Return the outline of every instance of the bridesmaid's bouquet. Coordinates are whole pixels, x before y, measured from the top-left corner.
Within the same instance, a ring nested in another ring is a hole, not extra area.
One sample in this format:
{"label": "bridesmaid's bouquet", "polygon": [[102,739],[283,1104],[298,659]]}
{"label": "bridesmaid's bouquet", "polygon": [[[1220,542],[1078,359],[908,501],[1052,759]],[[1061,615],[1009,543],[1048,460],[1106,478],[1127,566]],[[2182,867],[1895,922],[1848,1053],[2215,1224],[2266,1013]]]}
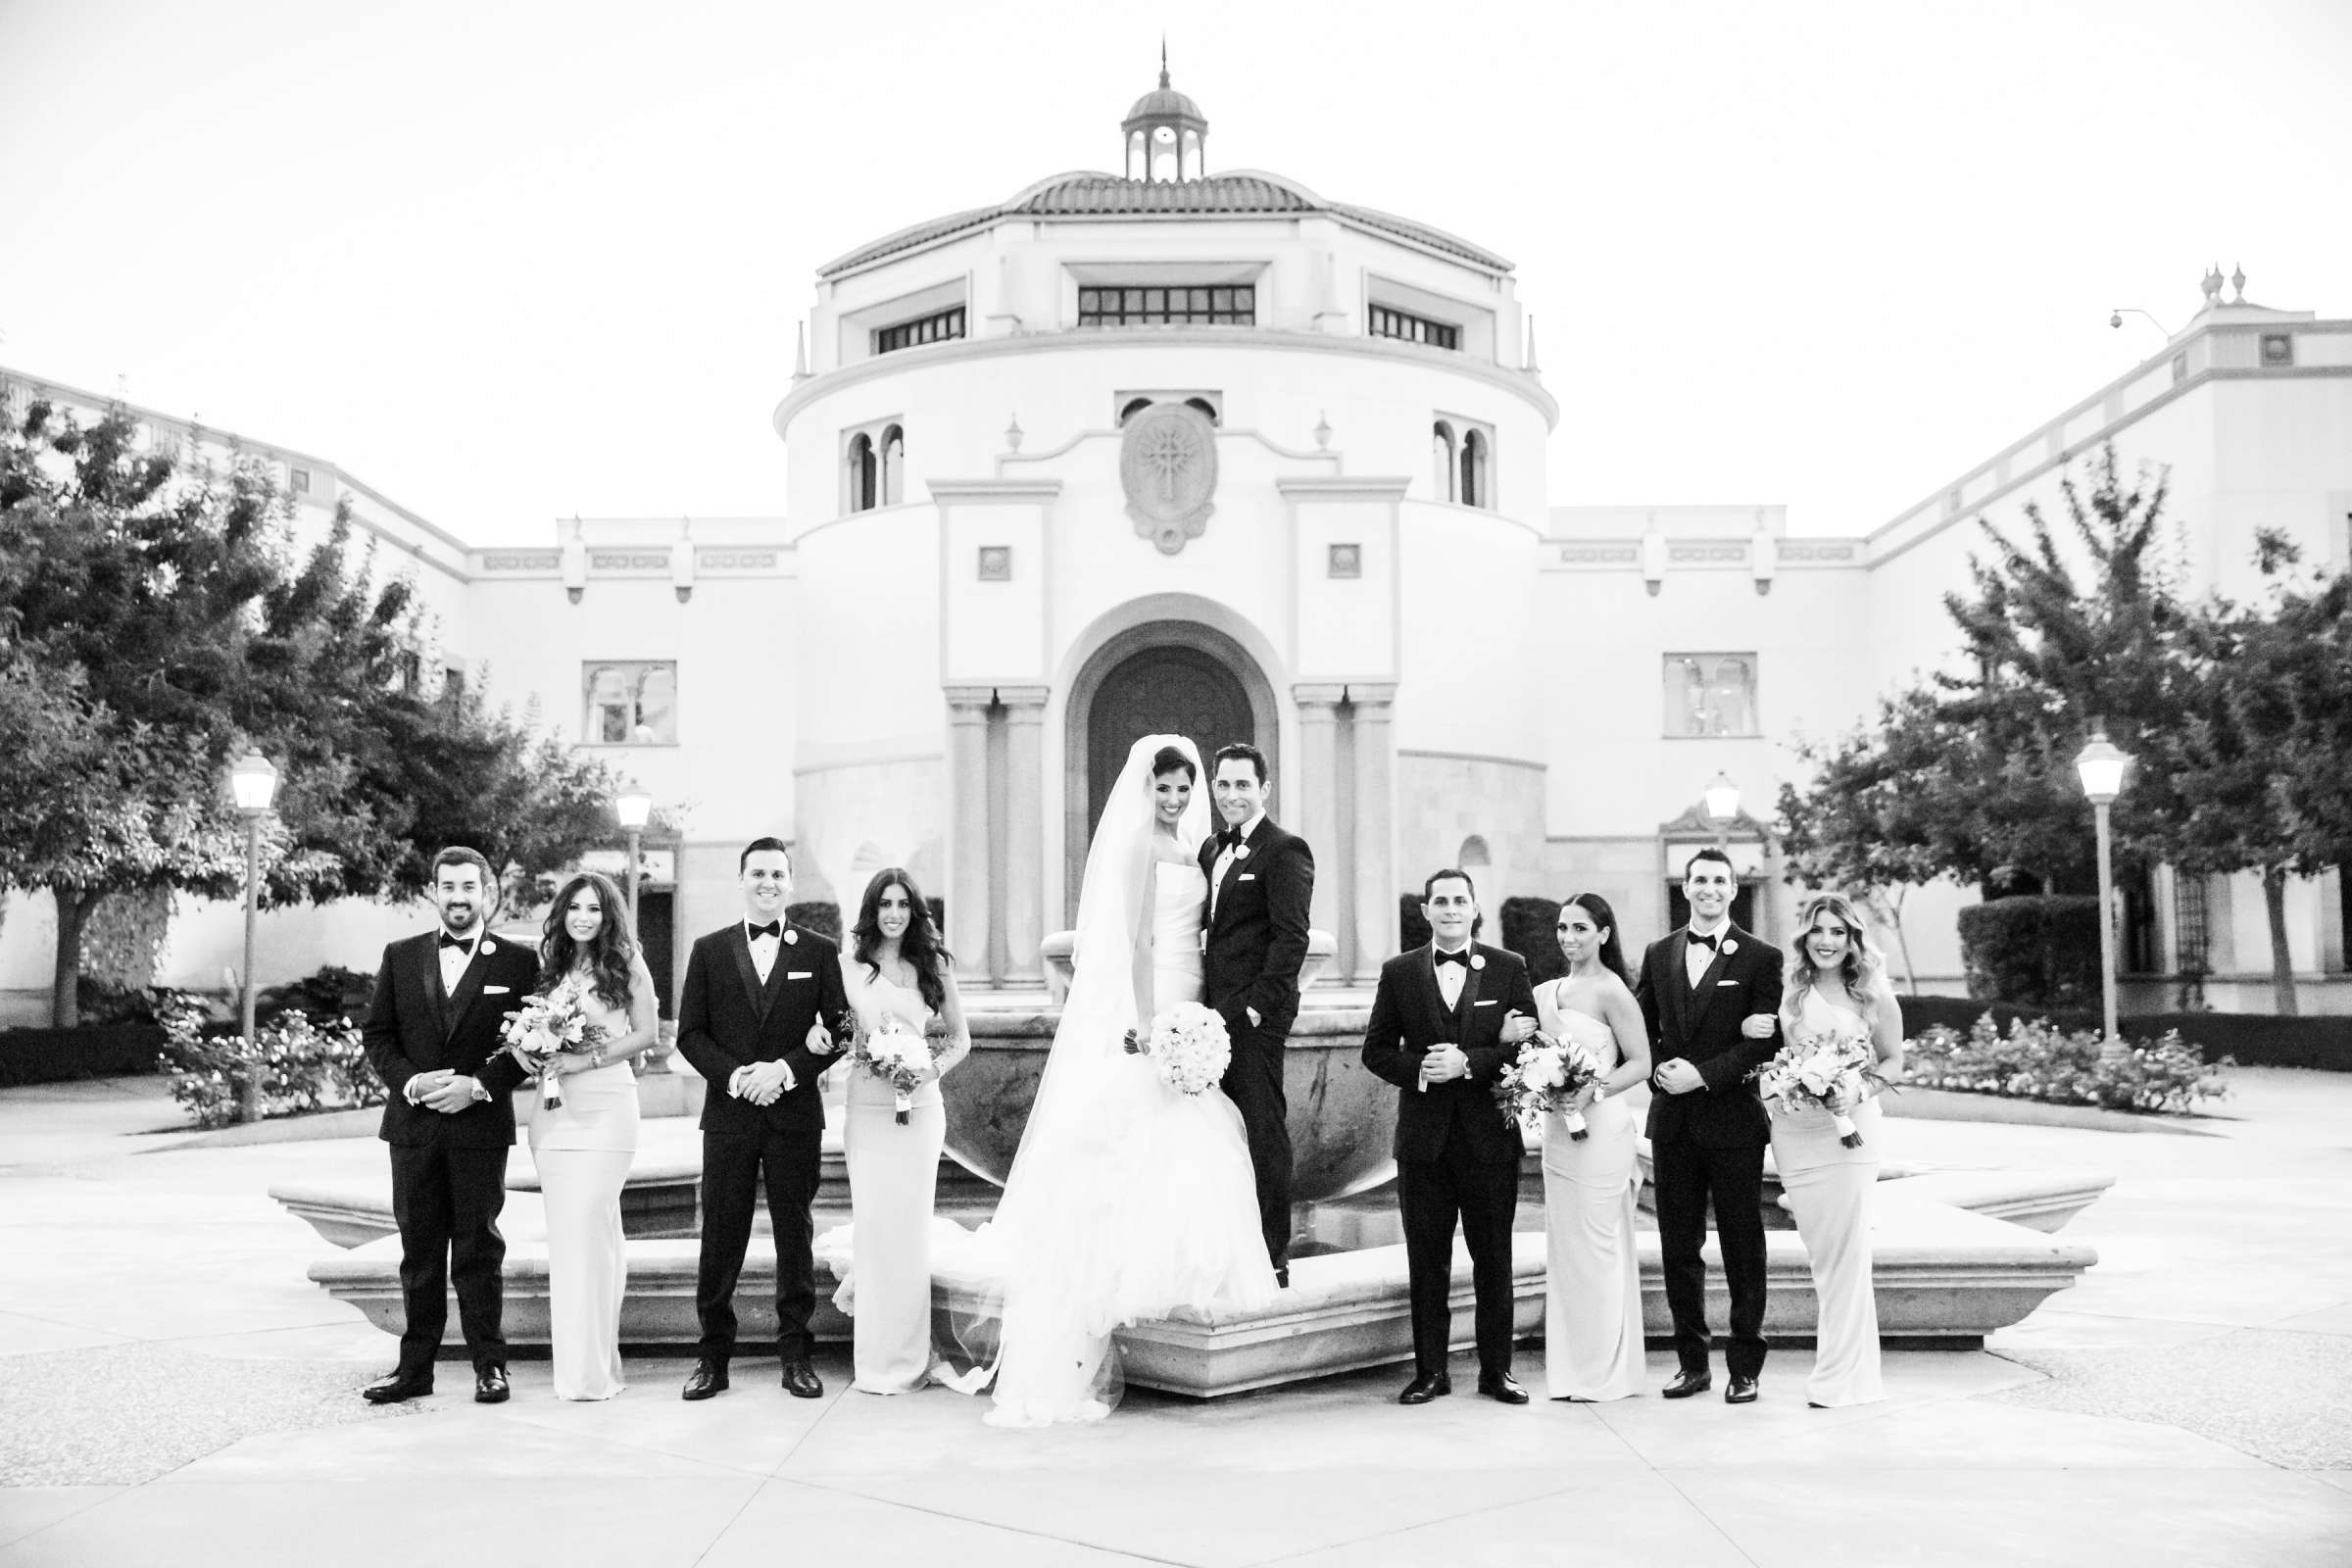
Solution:
{"label": "bridesmaid's bouquet", "polygon": [[1149,1056],[1158,1077],[1168,1086],[1188,1096],[1197,1096],[1221,1080],[1231,1061],[1230,1038],[1223,1018],[1214,1010],[1199,1003],[1183,1003],[1162,1011],[1152,1020],[1148,1041],[1140,1042],[1132,1030],[1125,1038],[1126,1053]]}
{"label": "bridesmaid's bouquet", "polygon": [[1572,1140],[1588,1139],[1589,1129],[1581,1111],[1570,1107],[1577,1094],[1602,1076],[1600,1064],[1593,1052],[1572,1039],[1558,1039],[1540,1031],[1521,1043],[1516,1058],[1502,1068],[1494,1092],[1499,1104],[1523,1131],[1540,1131],[1546,1113],[1559,1112]]}
{"label": "bridesmaid's bouquet", "polygon": [[922,1084],[922,1073],[931,1066],[934,1058],[928,1036],[894,1013],[883,1012],[875,1029],[857,1028],[854,1035],[853,1059],[873,1075],[888,1083],[895,1093],[895,1122],[907,1124],[913,1094]]}
{"label": "bridesmaid's bouquet", "polygon": [[566,1053],[586,1055],[608,1040],[608,1030],[584,1016],[580,992],[565,985],[547,995],[530,997],[508,1018],[502,1033],[503,1046],[540,1085],[542,1106],[552,1110],[564,1103],[560,1075],[550,1070],[558,1056]]}
{"label": "bridesmaid's bouquet", "polygon": [[1884,1085],[1886,1078],[1875,1070],[1872,1044],[1867,1032],[1850,1028],[1835,1028],[1799,1033],[1757,1072],[1760,1098],[1786,1112],[1808,1106],[1830,1111],[1843,1147],[1860,1148],[1864,1142],[1846,1108],[1859,1102],[1866,1084]]}

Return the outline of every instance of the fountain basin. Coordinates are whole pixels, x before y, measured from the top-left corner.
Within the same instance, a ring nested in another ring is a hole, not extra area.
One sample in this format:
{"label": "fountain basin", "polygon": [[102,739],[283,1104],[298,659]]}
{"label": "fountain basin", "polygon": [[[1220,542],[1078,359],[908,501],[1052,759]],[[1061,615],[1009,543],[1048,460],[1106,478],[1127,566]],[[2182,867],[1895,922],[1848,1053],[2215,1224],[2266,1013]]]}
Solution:
{"label": "fountain basin", "polygon": [[[1294,1148],[1293,1193],[1298,1203],[1326,1200],[1364,1191],[1392,1178],[1396,1089],[1364,1067],[1359,1056],[1370,1011],[1362,1007],[1311,1007],[1301,1012],[1286,1044],[1284,1060],[1289,1128]],[[1002,1187],[1008,1173],[1052,1046],[1059,1011],[995,1012],[976,1010],[967,1014],[973,1048],[969,1056],[942,1080],[948,1152],[964,1168]]]}

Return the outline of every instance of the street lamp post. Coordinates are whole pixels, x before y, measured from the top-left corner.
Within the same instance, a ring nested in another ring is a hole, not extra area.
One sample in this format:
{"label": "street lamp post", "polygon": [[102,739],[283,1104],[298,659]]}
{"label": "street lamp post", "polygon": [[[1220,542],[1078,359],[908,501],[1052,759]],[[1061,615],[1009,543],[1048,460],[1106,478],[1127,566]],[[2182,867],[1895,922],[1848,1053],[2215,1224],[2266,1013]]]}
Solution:
{"label": "street lamp post", "polygon": [[1716,831],[1716,843],[1719,848],[1728,847],[1729,830],[1737,822],[1740,812],[1740,791],[1725,772],[1719,772],[1702,792],[1703,809]]}
{"label": "street lamp post", "polygon": [[278,781],[277,771],[266,757],[255,751],[233,765],[229,774],[235,808],[244,820],[246,835],[244,952],[240,1005],[241,1028],[248,1058],[241,1094],[241,1119],[249,1122],[261,1119],[261,1063],[257,1038],[255,971],[257,945],[260,824],[270,808]]}
{"label": "street lamp post", "polygon": [[2103,1014],[2106,1040],[2111,1044],[2119,1039],[2111,852],[2111,807],[2122,791],[2132,758],[2109,742],[2102,722],[2094,721],[2092,737],[2076,759],[2084,794],[2094,807]]}
{"label": "street lamp post", "polygon": [[627,837],[626,893],[630,931],[634,935],[638,928],[641,840],[652,807],[651,796],[641,791],[633,790],[619,795],[615,801],[616,816]]}

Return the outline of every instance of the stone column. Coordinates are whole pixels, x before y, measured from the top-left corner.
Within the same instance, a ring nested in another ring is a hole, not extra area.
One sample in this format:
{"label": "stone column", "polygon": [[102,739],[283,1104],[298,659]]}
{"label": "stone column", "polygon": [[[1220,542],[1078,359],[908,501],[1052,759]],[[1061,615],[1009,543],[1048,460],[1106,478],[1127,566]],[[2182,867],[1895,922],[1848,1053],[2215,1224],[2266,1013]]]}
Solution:
{"label": "stone column", "polygon": [[1000,686],[995,691],[1005,716],[1005,820],[997,825],[1004,847],[1006,985],[1044,986],[1042,957],[1044,862],[1043,721],[1048,686]]}
{"label": "stone column", "polygon": [[988,953],[990,895],[989,883],[988,715],[995,695],[992,687],[951,686],[944,691],[950,709],[946,782],[950,797],[948,819],[948,880],[942,895],[946,906],[949,947],[976,960]]}
{"label": "stone column", "polygon": [[[1299,726],[1299,752],[1282,788],[1293,808],[1284,813],[1317,856],[1317,875],[1309,911],[1313,928],[1339,932],[1345,923],[1342,897],[1346,882],[1342,869],[1349,852],[1340,839],[1339,792],[1348,782],[1339,779],[1338,710],[1348,692],[1341,684],[1297,684],[1292,689]],[[1336,962],[1328,978],[1339,979],[1347,972]]]}
{"label": "stone column", "polygon": [[1400,890],[1396,868],[1395,759],[1392,720],[1395,683],[1349,683],[1346,691],[1352,706],[1354,855],[1354,979],[1362,984],[1377,975],[1380,964],[1396,950],[1397,899]]}

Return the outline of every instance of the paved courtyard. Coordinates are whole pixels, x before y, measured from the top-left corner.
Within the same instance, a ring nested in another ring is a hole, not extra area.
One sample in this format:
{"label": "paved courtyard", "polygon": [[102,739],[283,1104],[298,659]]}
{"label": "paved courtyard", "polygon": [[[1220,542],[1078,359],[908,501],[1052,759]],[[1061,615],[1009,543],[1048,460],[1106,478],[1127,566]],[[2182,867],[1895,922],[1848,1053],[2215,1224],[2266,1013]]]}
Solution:
{"label": "paved courtyard", "polygon": [[1801,1350],[1773,1355],[1758,1405],[1733,1409],[1716,1398],[1507,1409],[1463,1395],[1410,1411],[1389,1402],[1403,1373],[1386,1369],[1205,1406],[1140,1392],[1103,1427],[1035,1434],[988,1429],[973,1402],[942,1390],[890,1400],[844,1393],[846,1352],[819,1355],[829,1396],[797,1402],[776,1388],[773,1361],[739,1361],[734,1391],[702,1406],[676,1399],[685,1361],[633,1359],[631,1391],[603,1406],[555,1401],[544,1362],[518,1362],[510,1405],[474,1407],[463,1365],[444,1364],[439,1396],[392,1411],[368,1408],[355,1391],[390,1365],[391,1342],[303,1277],[326,1246],[265,1196],[289,1176],[380,1173],[382,1147],[366,1140],[194,1148],[156,1082],[94,1083],[0,1092],[0,1565],[488,1562],[525,1565],[995,1563],[1775,1565],[2056,1563],[2336,1564],[2352,1562],[2352,1077],[2249,1069],[2221,1112],[2186,1134],[1889,1119],[1888,1155],[1959,1166],[2090,1166],[2120,1181],[2065,1232],[2099,1249],[2099,1267],[1984,1351],[1890,1354],[1886,1404],[1830,1413],[1804,1407]]}

